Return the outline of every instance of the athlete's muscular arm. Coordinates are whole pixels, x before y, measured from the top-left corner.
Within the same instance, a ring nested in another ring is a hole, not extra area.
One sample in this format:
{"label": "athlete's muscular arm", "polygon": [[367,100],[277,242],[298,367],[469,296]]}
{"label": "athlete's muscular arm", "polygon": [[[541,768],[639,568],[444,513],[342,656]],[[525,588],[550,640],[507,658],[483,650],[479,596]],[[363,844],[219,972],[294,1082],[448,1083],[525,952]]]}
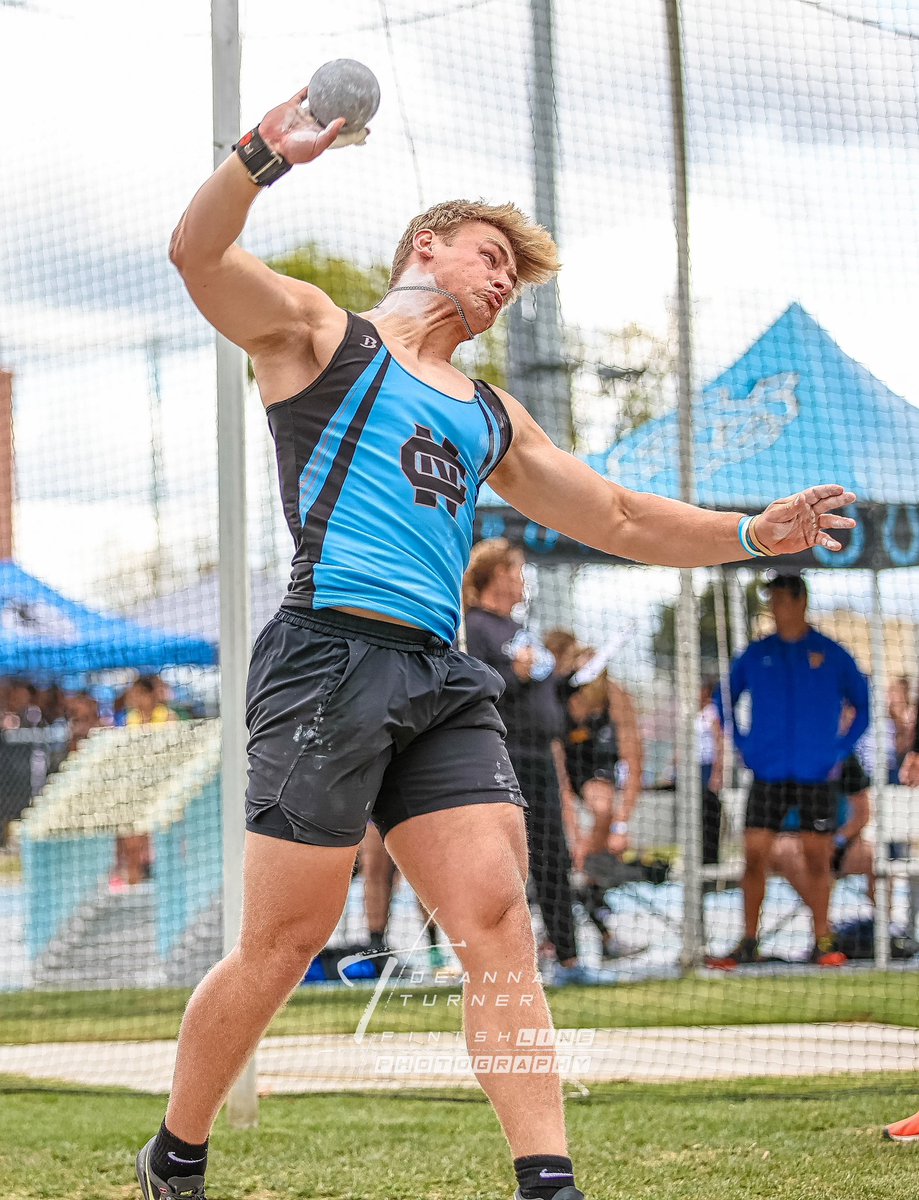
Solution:
{"label": "athlete's muscular arm", "polygon": [[[251,206],[261,189],[254,184],[235,152],[221,165],[195,195],[172,236],[169,253],[198,309],[220,332],[253,355],[267,344],[277,344],[296,334],[307,338],[312,329],[338,310],[326,293],[307,283],[282,276],[234,243],[242,231]],[[336,120],[324,128],[305,118],[299,106],[306,93],[302,92],[268,113],[258,126],[264,140],[291,163],[311,162],[331,145],[344,122]]]}
{"label": "athlete's muscular arm", "polygon": [[[718,513],[645,493],[635,492],[606,480],[575,457],[557,448],[521,405],[501,389],[496,389],[505,403],[514,429],[510,449],[488,480],[495,491],[528,518],[607,553],[638,562],[677,567],[707,566],[750,559],[737,538],[741,513]],[[853,503],[855,496],[836,485],[821,485],[770,505],[756,520],[756,536],[765,548],[776,553],[796,553],[816,544],[835,551],[842,547],[826,530],[853,527],[855,521],[832,513],[832,509]]]}

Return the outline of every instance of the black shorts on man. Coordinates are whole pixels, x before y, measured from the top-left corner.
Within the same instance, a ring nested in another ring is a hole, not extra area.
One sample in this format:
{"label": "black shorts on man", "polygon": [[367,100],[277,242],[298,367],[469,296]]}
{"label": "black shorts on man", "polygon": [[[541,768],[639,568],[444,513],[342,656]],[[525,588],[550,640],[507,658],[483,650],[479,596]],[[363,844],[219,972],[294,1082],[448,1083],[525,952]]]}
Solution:
{"label": "black shorts on man", "polygon": [[297,613],[282,609],[261,632],[253,650],[247,689],[249,780],[246,799],[246,827],[253,832],[314,845],[345,846],[359,844],[371,818],[384,836],[408,817],[472,804],[501,802],[526,807],[504,744],[505,728],[494,706],[505,685],[497,672],[426,631],[326,609]]}
{"label": "black shorts on man", "polygon": [[746,829],[763,829],[778,833],[789,810],[797,809],[800,814],[800,833],[832,834],[837,828],[838,785],[834,783],[804,783],[793,781],[772,782],[754,779],[749,790],[745,825]]}

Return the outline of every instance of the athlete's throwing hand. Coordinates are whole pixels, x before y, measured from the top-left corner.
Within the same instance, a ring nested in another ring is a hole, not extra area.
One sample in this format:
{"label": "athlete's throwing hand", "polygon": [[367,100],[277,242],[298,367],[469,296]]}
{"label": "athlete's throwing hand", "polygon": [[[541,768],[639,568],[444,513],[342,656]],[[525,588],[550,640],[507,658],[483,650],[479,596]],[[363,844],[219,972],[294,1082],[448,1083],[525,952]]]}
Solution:
{"label": "athlete's throwing hand", "polygon": [[835,514],[832,510],[852,504],[857,497],[838,485],[818,485],[786,498],[774,501],[764,512],[755,518],[754,529],[755,539],[766,551],[777,555],[794,554],[818,545],[830,551],[841,551],[842,545],[826,531],[833,529],[851,529],[857,524],[854,519]]}
{"label": "athlete's throwing hand", "polygon": [[265,142],[288,162],[294,164],[311,162],[335,143],[341,130],[346,123],[345,118],[339,118],[322,127],[302,104],[308,94],[308,87],[304,89],[266,114],[259,124],[258,130]]}

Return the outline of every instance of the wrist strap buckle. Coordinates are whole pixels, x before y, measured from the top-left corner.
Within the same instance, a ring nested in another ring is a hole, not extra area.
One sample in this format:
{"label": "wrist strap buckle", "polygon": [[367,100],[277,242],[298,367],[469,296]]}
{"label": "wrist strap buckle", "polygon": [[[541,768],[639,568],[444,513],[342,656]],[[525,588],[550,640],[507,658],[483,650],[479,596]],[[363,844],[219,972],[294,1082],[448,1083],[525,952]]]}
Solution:
{"label": "wrist strap buckle", "polygon": [[257,126],[243,136],[233,147],[246,169],[253,183],[260,187],[269,186],[279,178],[291,170],[292,166],[283,156],[269,146],[262,137]]}

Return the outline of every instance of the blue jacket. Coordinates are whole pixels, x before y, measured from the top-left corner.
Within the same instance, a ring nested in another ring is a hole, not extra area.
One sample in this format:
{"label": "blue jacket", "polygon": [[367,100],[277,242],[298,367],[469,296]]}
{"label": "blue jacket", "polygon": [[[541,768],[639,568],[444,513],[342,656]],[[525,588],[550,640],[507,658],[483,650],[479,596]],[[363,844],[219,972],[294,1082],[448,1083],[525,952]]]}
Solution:
{"label": "blue jacket", "polygon": [[[868,724],[870,708],[868,684],[850,654],[836,642],[813,629],[799,642],[785,642],[776,634],[750,644],[733,663],[730,680],[731,701],[733,713],[742,694],[750,693],[752,708],[749,731],[741,732],[734,724],[734,743],[756,779],[769,782],[788,781],[810,783],[827,781],[833,768],[849,755]],[[840,718],[845,701],[855,708],[855,717],[845,734],[839,734]],[[721,696],[716,694],[716,703],[721,714]]]}

